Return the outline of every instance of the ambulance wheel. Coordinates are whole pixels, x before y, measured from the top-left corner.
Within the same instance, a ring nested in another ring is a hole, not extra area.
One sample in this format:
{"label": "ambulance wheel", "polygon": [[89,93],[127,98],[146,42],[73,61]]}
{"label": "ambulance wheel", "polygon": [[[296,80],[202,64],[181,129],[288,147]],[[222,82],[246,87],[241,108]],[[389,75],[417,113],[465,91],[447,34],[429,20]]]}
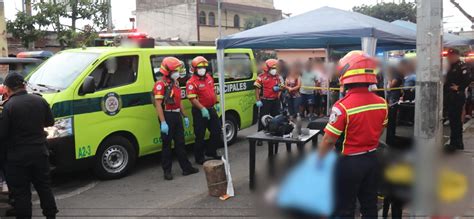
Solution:
{"label": "ambulance wheel", "polygon": [[238,127],[239,129],[237,119],[231,114],[227,113],[225,117],[225,125],[226,135],[226,139],[229,145],[233,144],[236,140],[237,139]]}
{"label": "ambulance wheel", "polygon": [[134,165],[136,160],[136,152],[134,148],[129,140],[121,136],[111,136],[102,142],[96,154],[96,160],[94,168],[94,171],[98,178],[106,180],[111,179],[117,179],[123,177],[128,174],[128,173]]}

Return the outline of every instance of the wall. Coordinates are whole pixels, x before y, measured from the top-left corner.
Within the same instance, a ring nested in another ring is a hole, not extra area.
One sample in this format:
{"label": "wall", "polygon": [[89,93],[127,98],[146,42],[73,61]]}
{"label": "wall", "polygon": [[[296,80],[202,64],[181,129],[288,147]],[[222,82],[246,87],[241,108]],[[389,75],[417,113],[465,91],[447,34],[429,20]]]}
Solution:
{"label": "wall", "polygon": [[[249,18],[257,16],[261,18],[266,18],[268,24],[269,23],[278,20],[282,17],[273,14],[269,14],[259,13],[251,11],[241,11],[225,9],[222,12],[222,35],[224,36],[236,33],[244,30],[245,21]],[[212,5],[199,5],[199,12],[204,11],[206,14],[206,25],[200,25],[200,41],[214,41],[218,36],[218,17],[217,8]],[[215,26],[209,26],[209,13],[213,12],[215,16]],[[240,22],[240,28],[234,28],[234,16],[239,14]]]}
{"label": "wall", "polygon": [[273,0],[223,0],[223,2],[232,3],[236,4],[247,5],[257,7],[271,8],[273,9],[274,7]]}
{"label": "wall", "polygon": [[137,27],[138,31],[146,32],[149,36],[162,39],[179,37],[182,40],[186,42],[191,41],[197,41],[197,30],[196,7],[196,0],[178,0],[174,1],[168,0],[136,0],[137,9],[136,12]]}

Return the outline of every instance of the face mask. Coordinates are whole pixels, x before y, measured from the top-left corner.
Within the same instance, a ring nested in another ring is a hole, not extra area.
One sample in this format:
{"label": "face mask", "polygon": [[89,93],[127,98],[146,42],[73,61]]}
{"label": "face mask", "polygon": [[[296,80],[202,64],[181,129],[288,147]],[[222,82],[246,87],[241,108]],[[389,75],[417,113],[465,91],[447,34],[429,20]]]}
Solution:
{"label": "face mask", "polygon": [[276,69],[272,69],[268,72],[272,75],[276,75],[277,74],[277,70]]}
{"label": "face mask", "polygon": [[178,79],[180,77],[180,73],[178,72],[174,72],[171,74],[171,78],[174,80]]}
{"label": "face mask", "polygon": [[206,73],[206,69],[204,68],[200,68],[197,70],[197,74],[200,76],[204,76]]}

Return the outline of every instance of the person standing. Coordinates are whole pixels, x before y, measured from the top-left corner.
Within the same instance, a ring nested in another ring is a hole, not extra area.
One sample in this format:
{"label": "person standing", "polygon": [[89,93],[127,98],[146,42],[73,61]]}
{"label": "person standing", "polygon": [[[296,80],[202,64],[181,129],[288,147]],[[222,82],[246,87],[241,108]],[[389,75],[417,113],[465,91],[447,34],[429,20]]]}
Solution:
{"label": "person standing", "polygon": [[462,117],[463,108],[466,100],[465,90],[470,83],[471,82],[469,76],[470,72],[468,67],[465,63],[460,60],[460,52],[455,49],[449,49],[447,53],[447,59],[450,65],[449,71],[447,73],[446,80],[444,86],[444,94],[446,97],[449,121],[451,131],[450,140],[450,144],[446,145],[446,149],[451,150],[462,150],[464,149],[462,128],[463,124]]}
{"label": "person standing", "polygon": [[306,111],[308,116],[312,119],[314,116],[315,97],[315,93],[314,89],[310,89],[306,87],[315,87],[317,84],[317,76],[315,72],[313,70],[313,62],[309,60],[305,63],[305,68],[301,77],[302,85],[300,90],[301,96],[302,105],[301,110],[301,115],[304,116],[304,112]]}
{"label": "person standing", "polygon": [[377,217],[377,203],[378,165],[376,151],[379,144],[379,139],[387,122],[387,104],[385,100],[369,90],[369,86],[377,83],[376,74],[376,62],[372,57],[361,51],[352,51],[339,61],[340,82],[347,91],[346,95],[335,103],[331,111],[329,121],[324,130],[324,135],[318,151],[320,158],[334,148],[337,139],[344,133],[344,141],[342,147],[341,156],[335,170],[335,180],[336,202],[335,217],[340,218],[354,218],[356,198],[360,202],[362,218]]}
{"label": "person standing", "polygon": [[[205,155],[214,159],[220,159],[216,151],[218,146],[222,145],[223,141],[222,142],[221,124],[216,109],[219,109],[219,105],[217,105],[217,98],[214,87],[214,78],[207,72],[208,60],[201,56],[197,56],[191,61],[193,76],[186,82],[186,88],[187,96],[193,107],[192,108],[193,122],[195,137],[194,150],[195,162],[201,165],[206,161]],[[210,132],[210,139],[209,144],[205,145],[204,139],[206,130],[207,128]]]}
{"label": "person standing", "polygon": [[49,218],[54,218],[58,211],[53,193],[51,189],[50,169],[48,157],[49,153],[47,146],[46,135],[44,128],[54,125],[54,118],[49,105],[42,97],[34,94],[28,94],[25,88],[26,83],[21,75],[14,73],[10,73],[6,78],[4,83],[9,99],[4,103],[3,108],[0,113],[0,140],[6,152],[6,156],[5,171],[11,196],[14,200],[14,213],[17,218],[31,218],[32,214],[31,193],[31,185],[32,183],[39,196],[43,215]]}
{"label": "person standing", "polygon": [[[269,59],[265,61],[262,67],[263,73],[258,76],[254,84],[256,88],[256,106],[258,107],[259,115],[258,131],[262,131],[263,127],[261,122],[261,118],[265,115],[277,116],[280,113],[281,105],[279,100],[280,90],[284,85],[283,79],[278,73],[278,61],[274,59]],[[258,142],[258,146],[262,144],[261,142]]]}
{"label": "person standing", "polygon": [[185,148],[185,140],[183,122],[184,121],[186,127],[189,127],[189,120],[185,112],[184,107],[181,102],[181,90],[177,81],[180,75],[181,68],[184,68],[183,63],[178,59],[174,57],[165,57],[161,64],[160,71],[163,75],[162,79],[156,82],[153,91],[155,99],[155,107],[161,124],[160,126],[162,142],[162,167],[164,171],[164,176],[165,180],[172,180],[173,176],[171,172],[172,166],[172,156],[171,141],[174,141],[174,152],[175,152],[182,170],[182,175],[186,176],[200,171],[193,167],[187,158]]}
{"label": "person standing", "polygon": [[301,83],[301,64],[299,63],[295,63],[292,67],[290,71],[290,74],[286,77],[285,82],[285,88],[288,92],[288,107],[289,115],[293,117],[295,119],[297,114],[299,111],[301,103],[301,97],[300,93]]}

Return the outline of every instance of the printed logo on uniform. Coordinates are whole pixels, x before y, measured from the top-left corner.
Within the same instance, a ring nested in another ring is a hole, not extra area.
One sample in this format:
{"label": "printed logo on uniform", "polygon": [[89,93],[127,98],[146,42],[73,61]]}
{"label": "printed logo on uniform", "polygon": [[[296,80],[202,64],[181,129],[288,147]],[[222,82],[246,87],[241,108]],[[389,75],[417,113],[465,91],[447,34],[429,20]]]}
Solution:
{"label": "printed logo on uniform", "polygon": [[[105,95],[102,101],[102,109],[106,114],[110,116],[114,116],[118,114],[122,106],[122,102],[120,96],[116,93],[112,92]],[[159,84],[157,87],[160,86]]]}
{"label": "printed logo on uniform", "polygon": [[193,90],[194,88],[194,86],[193,85],[189,85],[188,88],[189,90]]}
{"label": "printed logo on uniform", "polygon": [[343,114],[342,113],[338,108],[334,107],[333,107],[331,111],[331,113],[329,119],[329,123],[332,124],[336,123],[339,116]]}
{"label": "printed logo on uniform", "polygon": [[162,90],[162,88],[163,88],[161,84],[159,84],[156,86],[156,90]]}
{"label": "printed logo on uniform", "polygon": [[199,88],[201,88],[205,87],[205,84],[199,84]]}

